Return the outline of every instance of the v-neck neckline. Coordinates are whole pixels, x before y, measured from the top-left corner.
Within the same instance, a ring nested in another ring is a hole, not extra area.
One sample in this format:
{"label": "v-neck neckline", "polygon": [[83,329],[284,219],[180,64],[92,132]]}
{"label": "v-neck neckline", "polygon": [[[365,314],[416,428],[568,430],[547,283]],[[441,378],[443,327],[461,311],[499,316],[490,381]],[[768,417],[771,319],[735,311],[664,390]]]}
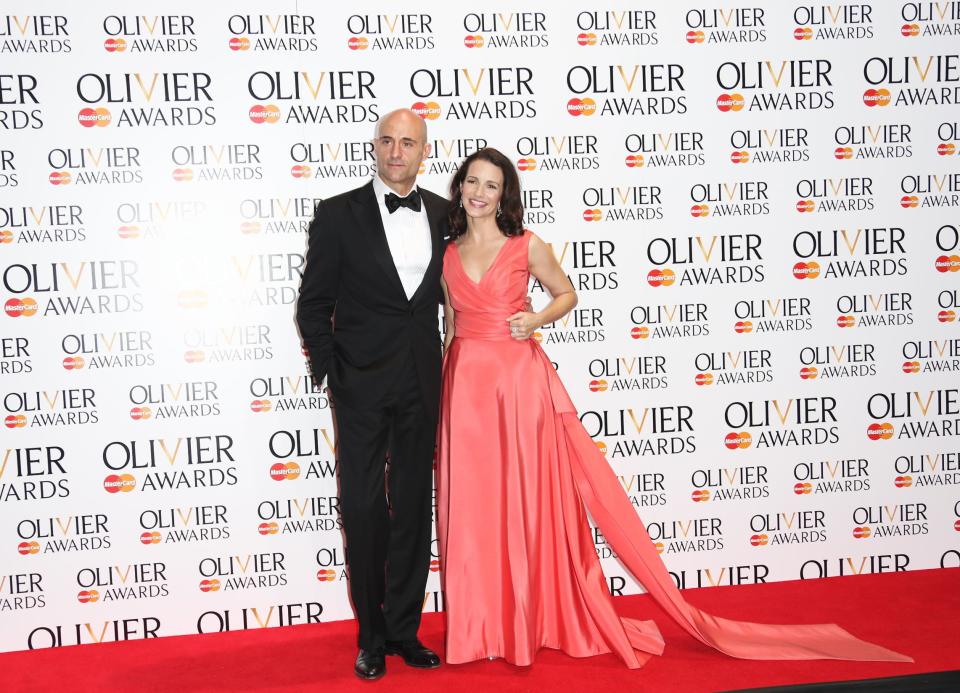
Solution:
{"label": "v-neck neckline", "polygon": [[479,286],[497,263],[505,248],[512,238],[509,235],[498,250],[493,260],[483,273],[479,280],[474,280],[467,271],[462,261],[462,257],[460,253],[460,246],[455,242],[453,243],[461,271],[468,280],[476,286]]}

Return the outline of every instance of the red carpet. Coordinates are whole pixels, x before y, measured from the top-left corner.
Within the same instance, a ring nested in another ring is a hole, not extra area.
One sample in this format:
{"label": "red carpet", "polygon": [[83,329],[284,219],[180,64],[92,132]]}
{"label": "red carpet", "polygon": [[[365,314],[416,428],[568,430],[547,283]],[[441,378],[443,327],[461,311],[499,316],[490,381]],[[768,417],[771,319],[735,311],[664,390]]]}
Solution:
{"label": "red carpet", "polygon": [[[0,690],[5,691],[283,691],[330,690],[439,691],[502,693],[513,691],[629,690],[634,691],[712,691],[813,682],[899,676],[960,668],[960,650],[956,646],[956,630],[960,615],[960,569],[946,569],[692,590],[685,593],[692,603],[720,615],[763,622],[838,622],[856,635],[913,656],[915,664],[836,662],[756,662],[730,659],[705,647],[682,632],[645,596],[618,598],[618,608],[624,615],[656,619],[667,642],[667,652],[638,671],[627,670],[611,655],[578,660],[553,651],[542,650],[533,667],[522,669],[495,660],[424,671],[409,669],[396,657],[388,658],[387,678],[375,683],[362,682],[353,677],[354,623],[350,621],[200,636],[188,636],[4,654],[0,656]],[[423,642],[442,651],[442,616],[428,613],[420,630]]]}

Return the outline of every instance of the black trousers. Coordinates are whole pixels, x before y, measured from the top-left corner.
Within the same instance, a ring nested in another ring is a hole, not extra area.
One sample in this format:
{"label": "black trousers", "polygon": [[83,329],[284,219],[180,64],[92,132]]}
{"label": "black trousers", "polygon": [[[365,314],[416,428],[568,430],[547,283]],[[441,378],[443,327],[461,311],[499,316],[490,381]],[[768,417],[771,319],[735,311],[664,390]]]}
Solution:
{"label": "black trousers", "polygon": [[345,534],[350,593],[359,625],[358,646],[366,650],[381,650],[386,640],[404,642],[416,639],[420,621],[429,569],[432,522],[432,487],[434,450],[438,413],[425,408],[413,359],[409,357],[385,399],[372,408],[354,409],[337,403],[333,392],[338,441],[342,522]]}

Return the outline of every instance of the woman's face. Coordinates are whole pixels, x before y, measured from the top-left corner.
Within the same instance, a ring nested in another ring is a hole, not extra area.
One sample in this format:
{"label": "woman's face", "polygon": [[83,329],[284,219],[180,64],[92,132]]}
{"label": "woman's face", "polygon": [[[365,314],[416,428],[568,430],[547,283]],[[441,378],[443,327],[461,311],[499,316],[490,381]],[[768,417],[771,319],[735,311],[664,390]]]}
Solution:
{"label": "woman's face", "polygon": [[464,210],[468,216],[477,219],[495,215],[503,193],[503,174],[499,167],[487,161],[477,160],[470,164],[466,175],[461,185],[461,198]]}

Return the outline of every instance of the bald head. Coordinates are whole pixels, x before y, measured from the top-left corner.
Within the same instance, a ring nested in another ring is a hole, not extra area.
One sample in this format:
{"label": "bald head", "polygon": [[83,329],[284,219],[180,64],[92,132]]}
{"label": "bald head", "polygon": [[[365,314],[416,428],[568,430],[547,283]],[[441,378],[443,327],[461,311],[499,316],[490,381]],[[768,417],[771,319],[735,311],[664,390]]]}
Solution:
{"label": "bald head", "polygon": [[392,130],[396,127],[399,127],[406,131],[411,130],[418,134],[417,138],[420,142],[425,143],[427,138],[427,126],[425,120],[410,109],[402,108],[390,112],[380,119],[377,124],[375,132],[375,137],[380,137],[383,130]]}

